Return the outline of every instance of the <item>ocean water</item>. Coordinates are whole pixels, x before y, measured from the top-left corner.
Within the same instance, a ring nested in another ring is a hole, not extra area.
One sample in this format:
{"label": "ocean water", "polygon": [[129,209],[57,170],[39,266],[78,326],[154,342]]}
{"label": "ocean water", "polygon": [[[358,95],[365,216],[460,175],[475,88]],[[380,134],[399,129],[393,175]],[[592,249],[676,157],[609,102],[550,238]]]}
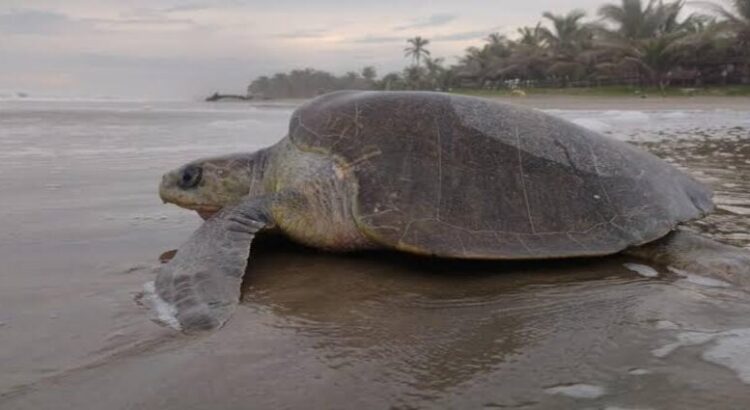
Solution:
{"label": "ocean water", "polygon": [[[0,408],[385,408],[744,408],[750,401],[750,293],[694,272],[680,272],[623,257],[594,260],[539,263],[468,263],[433,261],[392,254],[333,255],[311,251],[274,239],[254,249],[239,310],[226,327],[212,334],[194,337],[179,336],[148,321],[132,297],[153,275],[159,253],[178,247],[201,222],[197,215],[161,203],[156,192],[161,173],[195,158],[231,152],[257,150],[284,136],[294,104],[213,104],[178,102],[48,101],[0,101]],[[750,249],[750,106],[715,109],[645,110],[546,110],[552,114],[643,147],[713,186],[718,210],[690,227],[719,240]]]}

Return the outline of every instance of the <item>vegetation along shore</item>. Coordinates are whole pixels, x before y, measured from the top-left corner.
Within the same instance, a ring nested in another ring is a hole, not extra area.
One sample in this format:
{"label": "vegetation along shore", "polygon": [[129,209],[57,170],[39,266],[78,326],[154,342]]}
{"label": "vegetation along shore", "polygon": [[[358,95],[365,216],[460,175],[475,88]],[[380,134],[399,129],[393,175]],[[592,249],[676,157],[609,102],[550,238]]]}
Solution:
{"label": "vegetation along shore", "polygon": [[430,40],[419,36],[407,40],[403,55],[411,61],[401,72],[390,72],[380,77],[372,66],[340,75],[309,68],[255,78],[247,88],[246,99],[306,98],[340,89],[407,90],[441,90],[488,96],[539,94],[552,95],[556,94],[592,96],[658,95],[671,96],[750,96],[750,0],[732,0],[725,5],[707,2],[693,3],[700,11],[688,13],[685,0],[622,0],[618,3],[604,4],[593,13],[577,9],[562,13],[547,11],[542,14],[542,21],[532,26],[519,28],[513,36],[490,33],[483,44],[469,47],[455,64],[448,65],[443,57],[434,57],[429,50]]}

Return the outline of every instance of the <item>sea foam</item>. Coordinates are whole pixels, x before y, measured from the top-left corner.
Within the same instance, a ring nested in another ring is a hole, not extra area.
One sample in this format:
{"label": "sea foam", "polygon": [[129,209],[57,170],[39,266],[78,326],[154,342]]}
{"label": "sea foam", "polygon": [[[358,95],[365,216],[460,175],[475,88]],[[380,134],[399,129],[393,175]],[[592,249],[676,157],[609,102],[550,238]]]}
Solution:
{"label": "sea foam", "polygon": [[750,384],[750,348],[750,329],[736,329],[720,332],[686,332],[678,334],[676,342],[670,343],[652,351],[653,355],[660,358],[666,357],[681,347],[703,345],[712,342],[711,346],[703,351],[701,358],[706,361],[726,368],[733,371],[743,383]]}
{"label": "sea foam", "polygon": [[650,278],[657,277],[659,276],[659,273],[653,268],[649,266],[640,264],[632,263],[626,263],[622,265],[627,269],[637,273],[642,276]]}
{"label": "sea foam", "polygon": [[573,398],[588,399],[595,399],[602,396],[607,392],[604,388],[599,386],[586,384],[574,384],[572,385],[565,385],[557,386],[545,389],[545,392],[549,394],[558,394]]}
{"label": "sea foam", "polygon": [[149,307],[156,321],[167,326],[177,330],[181,330],[181,326],[176,316],[176,308],[162,299],[156,291],[154,281],[151,281],[144,284],[143,288],[144,292],[141,300]]}

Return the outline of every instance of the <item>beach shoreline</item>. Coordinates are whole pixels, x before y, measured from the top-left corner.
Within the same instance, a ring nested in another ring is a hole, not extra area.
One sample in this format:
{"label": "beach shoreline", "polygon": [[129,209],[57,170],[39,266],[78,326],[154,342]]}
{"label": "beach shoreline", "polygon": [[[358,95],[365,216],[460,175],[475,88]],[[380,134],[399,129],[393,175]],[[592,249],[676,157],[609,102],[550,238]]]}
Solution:
{"label": "beach shoreline", "polygon": [[[727,110],[750,111],[750,96],[652,96],[644,98],[633,96],[601,96],[545,94],[531,94],[523,97],[519,96],[497,95],[486,94],[476,95],[469,93],[454,92],[449,94],[459,96],[469,96],[483,98],[516,105],[520,105],[540,109],[581,110],[645,110],[649,111],[660,110],[668,111],[685,110]],[[277,107],[282,106],[295,107],[313,99],[281,99],[257,101],[225,101],[213,102],[220,104],[245,104],[257,107]]]}
{"label": "beach shoreline", "polygon": [[[708,95],[686,96],[663,96],[653,95],[646,97],[618,95],[589,95],[532,93],[526,96],[512,96],[505,94],[452,92],[451,95],[477,97],[541,109],[580,110],[664,110],[668,111],[683,110],[715,110],[720,109],[750,111],[750,96],[714,96]],[[0,99],[0,105],[20,105],[45,103],[66,105],[70,104],[83,105],[94,103],[123,104],[198,104],[219,107],[237,107],[248,106],[262,108],[295,108],[313,99],[314,98],[285,98],[265,100],[226,100],[207,102],[203,100],[173,100],[123,99],[52,99],[46,98]]]}
{"label": "beach shoreline", "polygon": [[483,97],[503,102],[541,109],[588,110],[666,110],[670,111],[681,110],[750,110],[750,97],[740,96],[705,96],[683,97],[666,97],[654,96],[645,98],[616,96],[579,96],[557,95],[530,95],[523,97],[487,96]]}

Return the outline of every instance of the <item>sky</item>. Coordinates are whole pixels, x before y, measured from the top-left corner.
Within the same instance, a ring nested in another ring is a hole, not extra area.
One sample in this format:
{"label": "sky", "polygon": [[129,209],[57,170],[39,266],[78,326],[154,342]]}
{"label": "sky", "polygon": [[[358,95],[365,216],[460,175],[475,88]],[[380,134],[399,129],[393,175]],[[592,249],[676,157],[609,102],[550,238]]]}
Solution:
{"label": "sky", "polygon": [[588,11],[590,19],[595,19],[595,10],[607,0],[447,0],[421,1],[399,0],[5,0],[0,0],[0,96],[22,92],[35,96],[106,97],[156,99],[197,99],[216,91],[242,93],[253,78],[295,68],[314,67],[339,74],[373,65],[380,74],[400,69],[409,62],[403,55],[406,39],[418,35],[429,38],[431,54],[453,64],[468,46],[479,45],[490,32],[513,34],[518,27],[537,24],[544,10],[562,14],[577,7]]}

